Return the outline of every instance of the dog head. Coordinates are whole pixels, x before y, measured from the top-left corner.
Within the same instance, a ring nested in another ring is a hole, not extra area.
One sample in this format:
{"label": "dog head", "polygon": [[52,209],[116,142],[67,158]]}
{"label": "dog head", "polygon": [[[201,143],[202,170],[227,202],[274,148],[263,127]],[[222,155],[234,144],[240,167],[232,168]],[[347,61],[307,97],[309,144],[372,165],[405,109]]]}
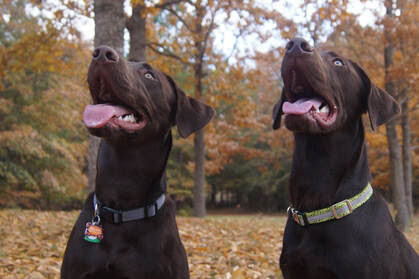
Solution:
{"label": "dog head", "polygon": [[91,134],[113,141],[126,141],[143,142],[163,137],[173,125],[177,125],[180,136],[185,138],[195,131],[204,127],[212,118],[214,111],[211,107],[193,98],[187,96],[175,83],[171,77],[143,62],[127,62],[111,48],[106,46],[101,46],[94,50],[88,73],[88,82],[93,104],[87,106],[83,114],[83,121]]}
{"label": "dog head", "polygon": [[281,100],[274,106],[273,117],[274,121],[273,128],[277,130],[280,126],[281,116],[285,114],[285,124],[288,129],[295,132],[326,133],[340,129],[348,123],[358,120],[364,112],[368,111],[373,129],[389,120],[400,112],[399,106],[396,102],[388,93],[374,85],[364,71],[355,63],[333,52],[326,52],[320,53],[301,38],[296,38],[287,43],[285,56],[283,60],[281,72],[284,84]]}

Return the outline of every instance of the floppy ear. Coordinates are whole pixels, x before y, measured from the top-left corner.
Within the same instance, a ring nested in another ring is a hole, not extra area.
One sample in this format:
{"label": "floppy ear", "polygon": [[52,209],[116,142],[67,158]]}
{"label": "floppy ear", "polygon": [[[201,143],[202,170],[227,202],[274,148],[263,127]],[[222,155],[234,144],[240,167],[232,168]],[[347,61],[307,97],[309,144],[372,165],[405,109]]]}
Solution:
{"label": "floppy ear", "polygon": [[182,138],[186,138],[191,134],[207,125],[215,113],[213,108],[191,97],[188,97],[176,84],[170,76],[166,75],[174,90],[176,98],[176,104],[175,123],[177,126],[179,133]]}
{"label": "floppy ear", "polygon": [[273,112],[273,129],[275,130],[279,128],[280,128],[281,118],[281,117],[283,113],[282,108],[283,104],[285,101],[285,96],[284,89],[283,89],[281,97],[279,101],[274,105]]}
{"label": "floppy ear", "polygon": [[368,112],[372,129],[374,132],[377,127],[387,122],[400,113],[400,107],[390,94],[371,83],[370,89],[368,97]]}
{"label": "floppy ear", "polygon": [[372,130],[375,131],[377,127],[387,122],[400,113],[400,106],[391,95],[384,90],[380,88],[373,84],[368,76],[363,69],[356,64],[356,63],[351,61],[359,73],[367,88],[367,108],[371,125]]}

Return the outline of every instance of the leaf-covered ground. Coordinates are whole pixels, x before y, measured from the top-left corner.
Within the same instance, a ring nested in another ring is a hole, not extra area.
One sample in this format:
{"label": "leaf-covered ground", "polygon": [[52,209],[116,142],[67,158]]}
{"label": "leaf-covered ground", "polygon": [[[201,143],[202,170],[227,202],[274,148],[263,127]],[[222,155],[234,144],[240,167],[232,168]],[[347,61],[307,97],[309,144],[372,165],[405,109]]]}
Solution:
{"label": "leaf-covered ground", "polygon": [[[255,215],[251,216],[212,216],[204,219],[177,217],[180,234],[188,254],[191,278],[230,278],[234,279],[251,278],[281,278],[278,266],[278,260],[281,248],[283,230],[285,223],[285,216],[266,216]],[[0,278],[9,279],[26,279],[59,278],[60,267],[67,238],[77,216],[78,212],[46,212],[23,210],[0,210]],[[416,250],[419,251],[419,216],[415,217],[413,228],[406,235]]]}

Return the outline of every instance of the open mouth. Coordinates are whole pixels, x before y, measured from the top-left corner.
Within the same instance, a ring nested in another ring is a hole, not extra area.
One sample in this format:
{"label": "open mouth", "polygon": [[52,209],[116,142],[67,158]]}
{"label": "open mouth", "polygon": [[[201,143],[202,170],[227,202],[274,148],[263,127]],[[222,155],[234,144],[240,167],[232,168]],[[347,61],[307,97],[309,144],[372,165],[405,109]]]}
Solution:
{"label": "open mouth", "polygon": [[284,102],[282,108],[283,113],[287,116],[292,115],[302,116],[311,121],[315,121],[321,126],[325,128],[329,127],[336,121],[337,113],[337,108],[335,105],[331,105],[324,99],[320,97],[315,97],[311,98],[302,98],[297,100],[293,102]]}
{"label": "open mouth", "polygon": [[116,127],[121,128],[129,132],[133,132],[138,131],[145,127],[147,123],[146,117],[142,113],[136,112],[124,106],[107,103],[105,104],[87,105],[83,113],[83,121],[87,128],[91,128],[95,129],[105,127],[103,126],[109,125],[112,127]]}

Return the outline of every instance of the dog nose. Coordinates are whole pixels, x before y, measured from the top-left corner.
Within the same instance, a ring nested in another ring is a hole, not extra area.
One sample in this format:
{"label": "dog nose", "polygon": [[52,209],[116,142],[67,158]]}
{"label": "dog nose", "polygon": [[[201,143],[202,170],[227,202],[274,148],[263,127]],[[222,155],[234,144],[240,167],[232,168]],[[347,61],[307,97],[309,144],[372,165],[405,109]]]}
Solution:
{"label": "dog nose", "polygon": [[286,48],[286,53],[289,54],[296,53],[294,54],[298,54],[307,53],[308,54],[313,52],[314,48],[305,40],[301,38],[294,38],[288,42],[285,48]]}
{"label": "dog nose", "polygon": [[94,50],[92,55],[93,57],[92,59],[97,61],[101,61],[106,63],[109,62],[118,62],[119,58],[119,57],[116,51],[110,47],[106,46],[100,46]]}

